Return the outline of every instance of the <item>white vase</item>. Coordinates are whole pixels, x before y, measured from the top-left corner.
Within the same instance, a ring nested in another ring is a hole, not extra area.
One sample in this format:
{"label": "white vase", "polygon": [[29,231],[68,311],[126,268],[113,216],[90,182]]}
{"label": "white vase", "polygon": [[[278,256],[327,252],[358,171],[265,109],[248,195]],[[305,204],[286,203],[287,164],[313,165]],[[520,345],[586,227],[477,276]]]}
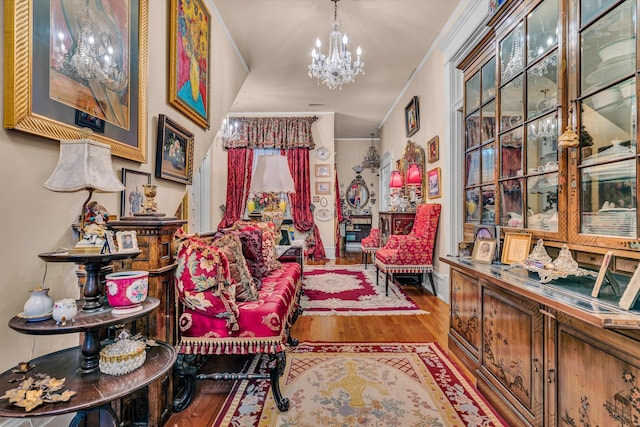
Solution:
{"label": "white vase", "polygon": [[39,289],[29,291],[30,295],[29,299],[24,304],[23,312],[25,316],[42,316],[51,313],[53,305],[53,300],[48,294],[49,288]]}

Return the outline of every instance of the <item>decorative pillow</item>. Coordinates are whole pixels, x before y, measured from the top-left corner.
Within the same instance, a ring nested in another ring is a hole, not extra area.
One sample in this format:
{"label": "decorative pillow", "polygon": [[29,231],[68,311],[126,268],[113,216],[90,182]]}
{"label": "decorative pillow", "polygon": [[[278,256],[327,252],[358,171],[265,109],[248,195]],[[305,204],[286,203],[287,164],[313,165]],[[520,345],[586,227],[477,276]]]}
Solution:
{"label": "decorative pillow", "polygon": [[262,233],[262,258],[266,268],[269,272],[280,267],[282,265],[277,261],[277,257],[275,251],[276,241],[277,233],[276,235],[275,224],[272,222],[253,222],[249,223],[240,221],[234,224],[234,228],[240,230],[252,230],[259,229]]}
{"label": "decorative pillow", "polygon": [[245,259],[243,255],[242,246],[239,238],[233,234],[229,234],[212,241],[212,245],[219,248],[224,252],[229,264],[229,269],[232,280],[240,285],[236,290],[236,301],[255,301],[258,297],[258,292],[247,266]]}
{"label": "decorative pillow", "polygon": [[235,298],[236,285],[231,282],[227,258],[220,249],[206,244],[197,237],[185,235],[181,230],[176,233],[174,240],[177,252],[176,258],[177,264],[175,275],[177,292],[180,299],[188,308],[200,311],[208,315],[226,319],[227,326],[231,332],[238,329],[237,321],[239,313]]}

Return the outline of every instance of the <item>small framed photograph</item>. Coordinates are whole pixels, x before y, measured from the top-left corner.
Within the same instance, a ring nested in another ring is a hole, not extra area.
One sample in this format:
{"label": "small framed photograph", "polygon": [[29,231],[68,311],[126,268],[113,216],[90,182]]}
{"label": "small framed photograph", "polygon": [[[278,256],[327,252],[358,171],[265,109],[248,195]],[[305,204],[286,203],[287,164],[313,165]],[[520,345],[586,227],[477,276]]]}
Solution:
{"label": "small framed photograph", "polygon": [[151,174],[149,173],[132,170],[123,168],[121,178],[123,184],[126,188],[121,193],[121,202],[120,217],[130,217],[137,213],[141,213],[144,199],[144,190],[143,185],[147,184],[151,184]]}
{"label": "small framed photograph", "polygon": [[436,135],[435,137],[428,141],[427,145],[428,151],[428,163],[433,163],[439,160],[439,137]]}
{"label": "small framed photograph", "polygon": [[489,264],[492,263],[494,257],[494,253],[496,246],[496,240],[478,240],[473,244],[472,261],[480,263],[485,263]]}
{"label": "small framed photograph", "polygon": [[316,164],[315,167],[315,176],[318,177],[330,177],[330,165],[328,164]]}
{"label": "small framed photograph", "polygon": [[323,195],[327,195],[331,193],[331,183],[329,182],[316,182],[315,185],[316,190],[316,194]]}
{"label": "small framed photograph", "polygon": [[312,202],[315,203],[319,203],[320,201],[320,197],[318,196],[313,196],[312,198]]}
{"label": "small framed photograph", "polygon": [[105,121],[101,119],[86,112],[76,109],[75,116],[75,124],[81,127],[85,127],[90,129],[95,132],[104,133],[105,129]]}
{"label": "small framed photograph", "polygon": [[639,263],[624,292],[619,302],[619,306],[625,310],[629,310],[635,303],[640,293],[640,263]]}
{"label": "small framed photograph", "polygon": [[591,296],[595,298],[598,296],[610,263],[613,253],[612,251],[607,251],[604,257],[597,277],[592,291]]}
{"label": "small framed photograph", "polygon": [[531,238],[531,234],[523,233],[506,233],[505,235],[501,262],[505,264],[511,264],[524,261],[528,256],[530,252]]}
{"label": "small framed photograph", "polygon": [[411,100],[405,108],[405,116],[406,132],[406,136],[409,137],[416,133],[420,129],[419,108],[419,103],[418,96],[413,96]]}
{"label": "small framed photograph", "polygon": [[441,171],[439,167],[431,170],[427,172],[428,192],[428,198],[437,198],[441,197]]}
{"label": "small framed photograph", "polygon": [[474,235],[476,240],[480,239],[481,240],[492,240],[496,239],[495,226],[489,225],[474,225]]}
{"label": "small framed photograph", "polygon": [[474,242],[459,242],[458,245],[458,252],[457,256],[463,258],[469,258],[472,256],[474,247]]}
{"label": "small framed photograph", "polygon": [[118,252],[122,253],[125,252],[135,252],[139,251],[135,229],[128,231],[120,231],[116,232],[116,237],[118,248]]}
{"label": "small framed photograph", "polygon": [[160,114],[158,121],[158,131],[156,157],[156,167],[155,176],[161,178],[174,181],[185,184],[192,184],[193,170],[194,135],[183,127],[169,118],[165,114]]}

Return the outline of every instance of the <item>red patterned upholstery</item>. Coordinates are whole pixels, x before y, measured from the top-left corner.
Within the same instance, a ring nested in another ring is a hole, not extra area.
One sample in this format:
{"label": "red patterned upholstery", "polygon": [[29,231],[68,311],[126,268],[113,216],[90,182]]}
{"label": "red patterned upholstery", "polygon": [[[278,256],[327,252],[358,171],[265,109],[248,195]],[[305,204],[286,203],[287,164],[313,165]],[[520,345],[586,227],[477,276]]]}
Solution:
{"label": "red patterned upholstery", "polygon": [[362,239],[361,242],[362,261],[364,264],[366,270],[368,262],[369,256],[370,254],[373,260],[375,257],[375,252],[379,249],[380,245],[380,234],[378,228],[372,228],[368,236]]}
{"label": "red patterned upholstery", "polygon": [[428,275],[434,295],[436,295],[435,285],[432,278],[433,266],[433,255],[441,208],[441,204],[423,204],[418,206],[413,227],[409,235],[390,235],[385,246],[376,251],[375,260],[377,271],[385,273],[387,292],[389,276],[398,273],[420,273]]}

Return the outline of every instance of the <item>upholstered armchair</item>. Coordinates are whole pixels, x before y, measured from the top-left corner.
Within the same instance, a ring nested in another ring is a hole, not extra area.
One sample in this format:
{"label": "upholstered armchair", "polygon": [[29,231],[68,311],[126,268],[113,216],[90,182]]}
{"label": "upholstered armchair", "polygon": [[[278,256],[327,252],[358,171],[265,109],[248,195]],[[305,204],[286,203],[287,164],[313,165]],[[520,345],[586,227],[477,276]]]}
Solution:
{"label": "upholstered armchair", "polygon": [[371,228],[369,235],[361,240],[362,263],[364,263],[366,270],[367,266],[369,257],[370,255],[372,258],[372,263],[375,256],[375,252],[379,249],[380,245],[380,234],[378,228]]}
{"label": "upholstered armchair", "polygon": [[394,274],[405,273],[421,273],[421,285],[424,281],[424,276],[428,275],[433,294],[437,295],[432,275],[433,269],[433,255],[441,208],[441,204],[420,204],[417,210],[413,227],[409,235],[390,235],[385,246],[377,250],[375,254],[375,262],[377,273],[376,283],[378,284],[380,271],[385,274],[385,290],[388,295],[388,284],[390,274],[392,279]]}

